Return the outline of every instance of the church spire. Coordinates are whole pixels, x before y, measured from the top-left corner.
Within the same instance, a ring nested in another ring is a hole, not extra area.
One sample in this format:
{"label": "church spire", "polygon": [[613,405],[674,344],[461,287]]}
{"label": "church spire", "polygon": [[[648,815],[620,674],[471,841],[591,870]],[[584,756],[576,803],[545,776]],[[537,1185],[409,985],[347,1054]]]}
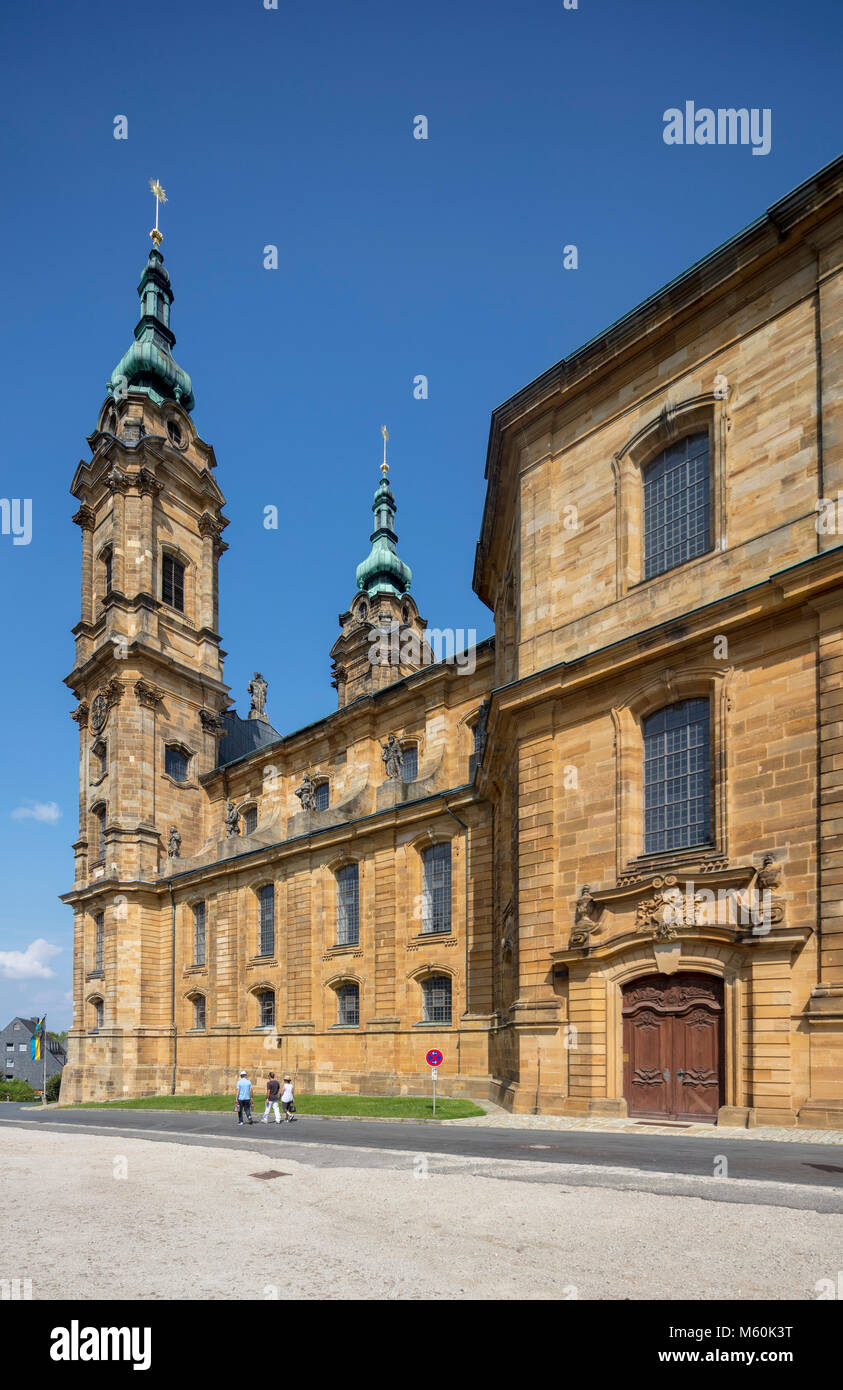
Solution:
{"label": "church spire", "polygon": [[141,306],[141,316],[134,330],[134,341],[115,368],[108,383],[107,390],[119,400],[129,391],[143,392],[159,405],[168,400],[176,401],[189,413],[196,404],[190,377],[172,358],[172,349],[176,341],[170,326],[170,311],[174,296],[160,250],[163,235],[158,226],[159,204],[166,201],[166,194],[156,179],[149,184],[156,199],[156,224],[150,234],[153,244],[137,290]]}
{"label": "church spire", "polygon": [[409,592],[412,576],[409,566],[398,556],[396,548],[398,538],[395,529],[395,516],[397,505],[388,480],[389,466],[385,459],[387,434],[384,426],[384,461],[381,465],[382,478],[375,492],[372,508],[375,519],[375,527],[370,537],[372,547],[368,557],[357,566],[356,575],[357,588],[367,593],[370,599],[386,593],[400,598]]}

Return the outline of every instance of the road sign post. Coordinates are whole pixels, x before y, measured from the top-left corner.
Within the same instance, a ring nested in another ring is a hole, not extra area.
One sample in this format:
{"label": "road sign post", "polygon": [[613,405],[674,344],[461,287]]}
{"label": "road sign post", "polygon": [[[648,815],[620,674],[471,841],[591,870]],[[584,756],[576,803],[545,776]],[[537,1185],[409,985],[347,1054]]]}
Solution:
{"label": "road sign post", "polygon": [[426,1060],[432,1071],[433,1099],[433,1113],[435,1116],[436,1110],[436,1087],[437,1071],[443,1060],[443,1054],[437,1049],[430,1049],[426,1055]]}

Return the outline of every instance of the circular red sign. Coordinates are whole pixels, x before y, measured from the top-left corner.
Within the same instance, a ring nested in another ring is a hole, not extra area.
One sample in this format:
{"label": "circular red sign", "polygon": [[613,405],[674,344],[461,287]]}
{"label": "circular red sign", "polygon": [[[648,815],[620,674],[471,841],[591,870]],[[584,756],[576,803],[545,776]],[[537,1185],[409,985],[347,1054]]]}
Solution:
{"label": "circular red sign", "polygon": [[434,1068],[440,1066],[443,1060],[443,1055],[439,1050],[433,1049],[426,1053],[426,1060],[429,1065]]}

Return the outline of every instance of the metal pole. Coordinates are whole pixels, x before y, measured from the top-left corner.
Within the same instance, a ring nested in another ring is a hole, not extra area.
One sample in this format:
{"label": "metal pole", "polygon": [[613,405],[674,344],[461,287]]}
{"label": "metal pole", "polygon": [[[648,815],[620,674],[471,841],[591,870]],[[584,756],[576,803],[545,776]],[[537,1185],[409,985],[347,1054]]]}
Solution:
{"label": "metal pole", "polygon": [[438,1067],[432,1067],[433,1081],[433,1113],[435,1116],[436,1110],[436,1080]]}

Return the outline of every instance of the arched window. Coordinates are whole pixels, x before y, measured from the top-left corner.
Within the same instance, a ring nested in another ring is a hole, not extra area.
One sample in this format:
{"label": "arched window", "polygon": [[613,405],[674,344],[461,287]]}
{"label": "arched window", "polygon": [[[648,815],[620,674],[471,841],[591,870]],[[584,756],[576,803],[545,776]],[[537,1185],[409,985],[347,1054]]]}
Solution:
{"label": "arched window", "polygon": [[273,884],[262,885],[258,891],[259,907],[259,954],[263,956],[270,956],[274,954],[275,944],[275,893]]}
{"label": "arched window", "polygon": [[686,437],[662,451],[643,469],[644,537],[644,578],[651,578],[710,550],[709,436],[707,430]]}
{"label": "arched window", "polygon": [[424,933],[448,932],[451,928],[451,848],[449,843],[437,843],[424,850],[422,854],[423,878],[422,911],[423,922],[422,929]]}
{"label": "arched window", "polygon": [[206,999],[204,995],[195,995],[193,998],[193,1030],[204,1031],[206,1027]]}
{"label": "arched window", "polygon": [[258,811],[257,806],[253,805],[246,808],[242,813],[244,835],[250,835],[256,830],[258,821]]}
{"label": "arched window", "polygon": [[206,966],[206,902],[202,901],[193,905],[193,964],[197,966]]}
{"label": "arched window", "polygon": [[433,975],[422,981],[423,1003],[423,1021],[433,1023],[450,1023],[452,1014],[452,982],[450,977],[445,975]]}
{"label": "arched window", "polygon": [[185,749],[177,745],[165,745],[165,773],[179,783],[187,782],[189,774],[190,756]]}
{"label": "arched window", "polygon": [[107,773],[107,746],[105,740],[99,739],[91,746],[90,769],[90,780],[98,780]]}
{"label": "arched window", "polygon": [[275,992],[271,990],[262,990],[257,993],[257,998],[259,1009],[259,1027],[275,1027]]}
{"label": "arched window", "polygon": [[329,808],[330,796],[330,787],[328,781],[322,781],[317,784],[315,791],[315,795],[314,808],[318,811],[322,811]]}
{"label": "arched window", "polygon": [[402,608],[402,620],[405,624],[409,623],[410,619],[410,611],[408,606],[404,605]]}
{"label": "arched window", "polygon": [[341,867],[336,873],[337,891],[337,945],[357,944],[359,940],[359,888],[358,865],[353,863]]}
{"label": "arched window", "polygon": [[366,619],[368,615],[368,606],[365,602],[361,602],[358,607],[358,616],[361,621]]}
{"label": "arched window", "polygon": [[402,780],[406,783],[416,781],[418,774],[418,747],[414,744],[402,745],[403,762],[402,765]]}
{"label": "arched window", "polygon": [[184,612],[185,566],[171,554],[165,552],[162,561],[162,599],[165,604],[179,611]]}
{"label": "arched window", "polygon": [[104,1007],[103,1000],[98,997],[94,997],[89,1002],[93,1011],[92,1032],[98,1032],[103,1027]]}
{"label": "arched window", "polygon": [[657,853],[704,844],[710,840],[711,805],[710,766],[710,724],[708,699],[696,698],[683,701],[654,712],[643,720],[644,792],[644,853]]}
{"label": "arched window", "polygon": [[104,912],[101,911],[96,913],[94,917],[95,933],[94,968],[96,972],[102,973],[104,969]]}
{"label": "arched window", "polygon": [[359,987],[357,983],[347,982],[338,986],[336,990],[338,1007],[337,1021],[340,1026],[359,1026]]}
{"label": "arched window", "polygon": [[172,443],[177,446],[180,446],[182,442],[182,434],[179,425],[173,420],[168,420],[167,425],[168,434]]}
{"label": "arched window", "polygon": [[112,591],[113,565],[113,552],[110,547],[103,552],[101,557],[103,568],[103,593],[106,598]]}

